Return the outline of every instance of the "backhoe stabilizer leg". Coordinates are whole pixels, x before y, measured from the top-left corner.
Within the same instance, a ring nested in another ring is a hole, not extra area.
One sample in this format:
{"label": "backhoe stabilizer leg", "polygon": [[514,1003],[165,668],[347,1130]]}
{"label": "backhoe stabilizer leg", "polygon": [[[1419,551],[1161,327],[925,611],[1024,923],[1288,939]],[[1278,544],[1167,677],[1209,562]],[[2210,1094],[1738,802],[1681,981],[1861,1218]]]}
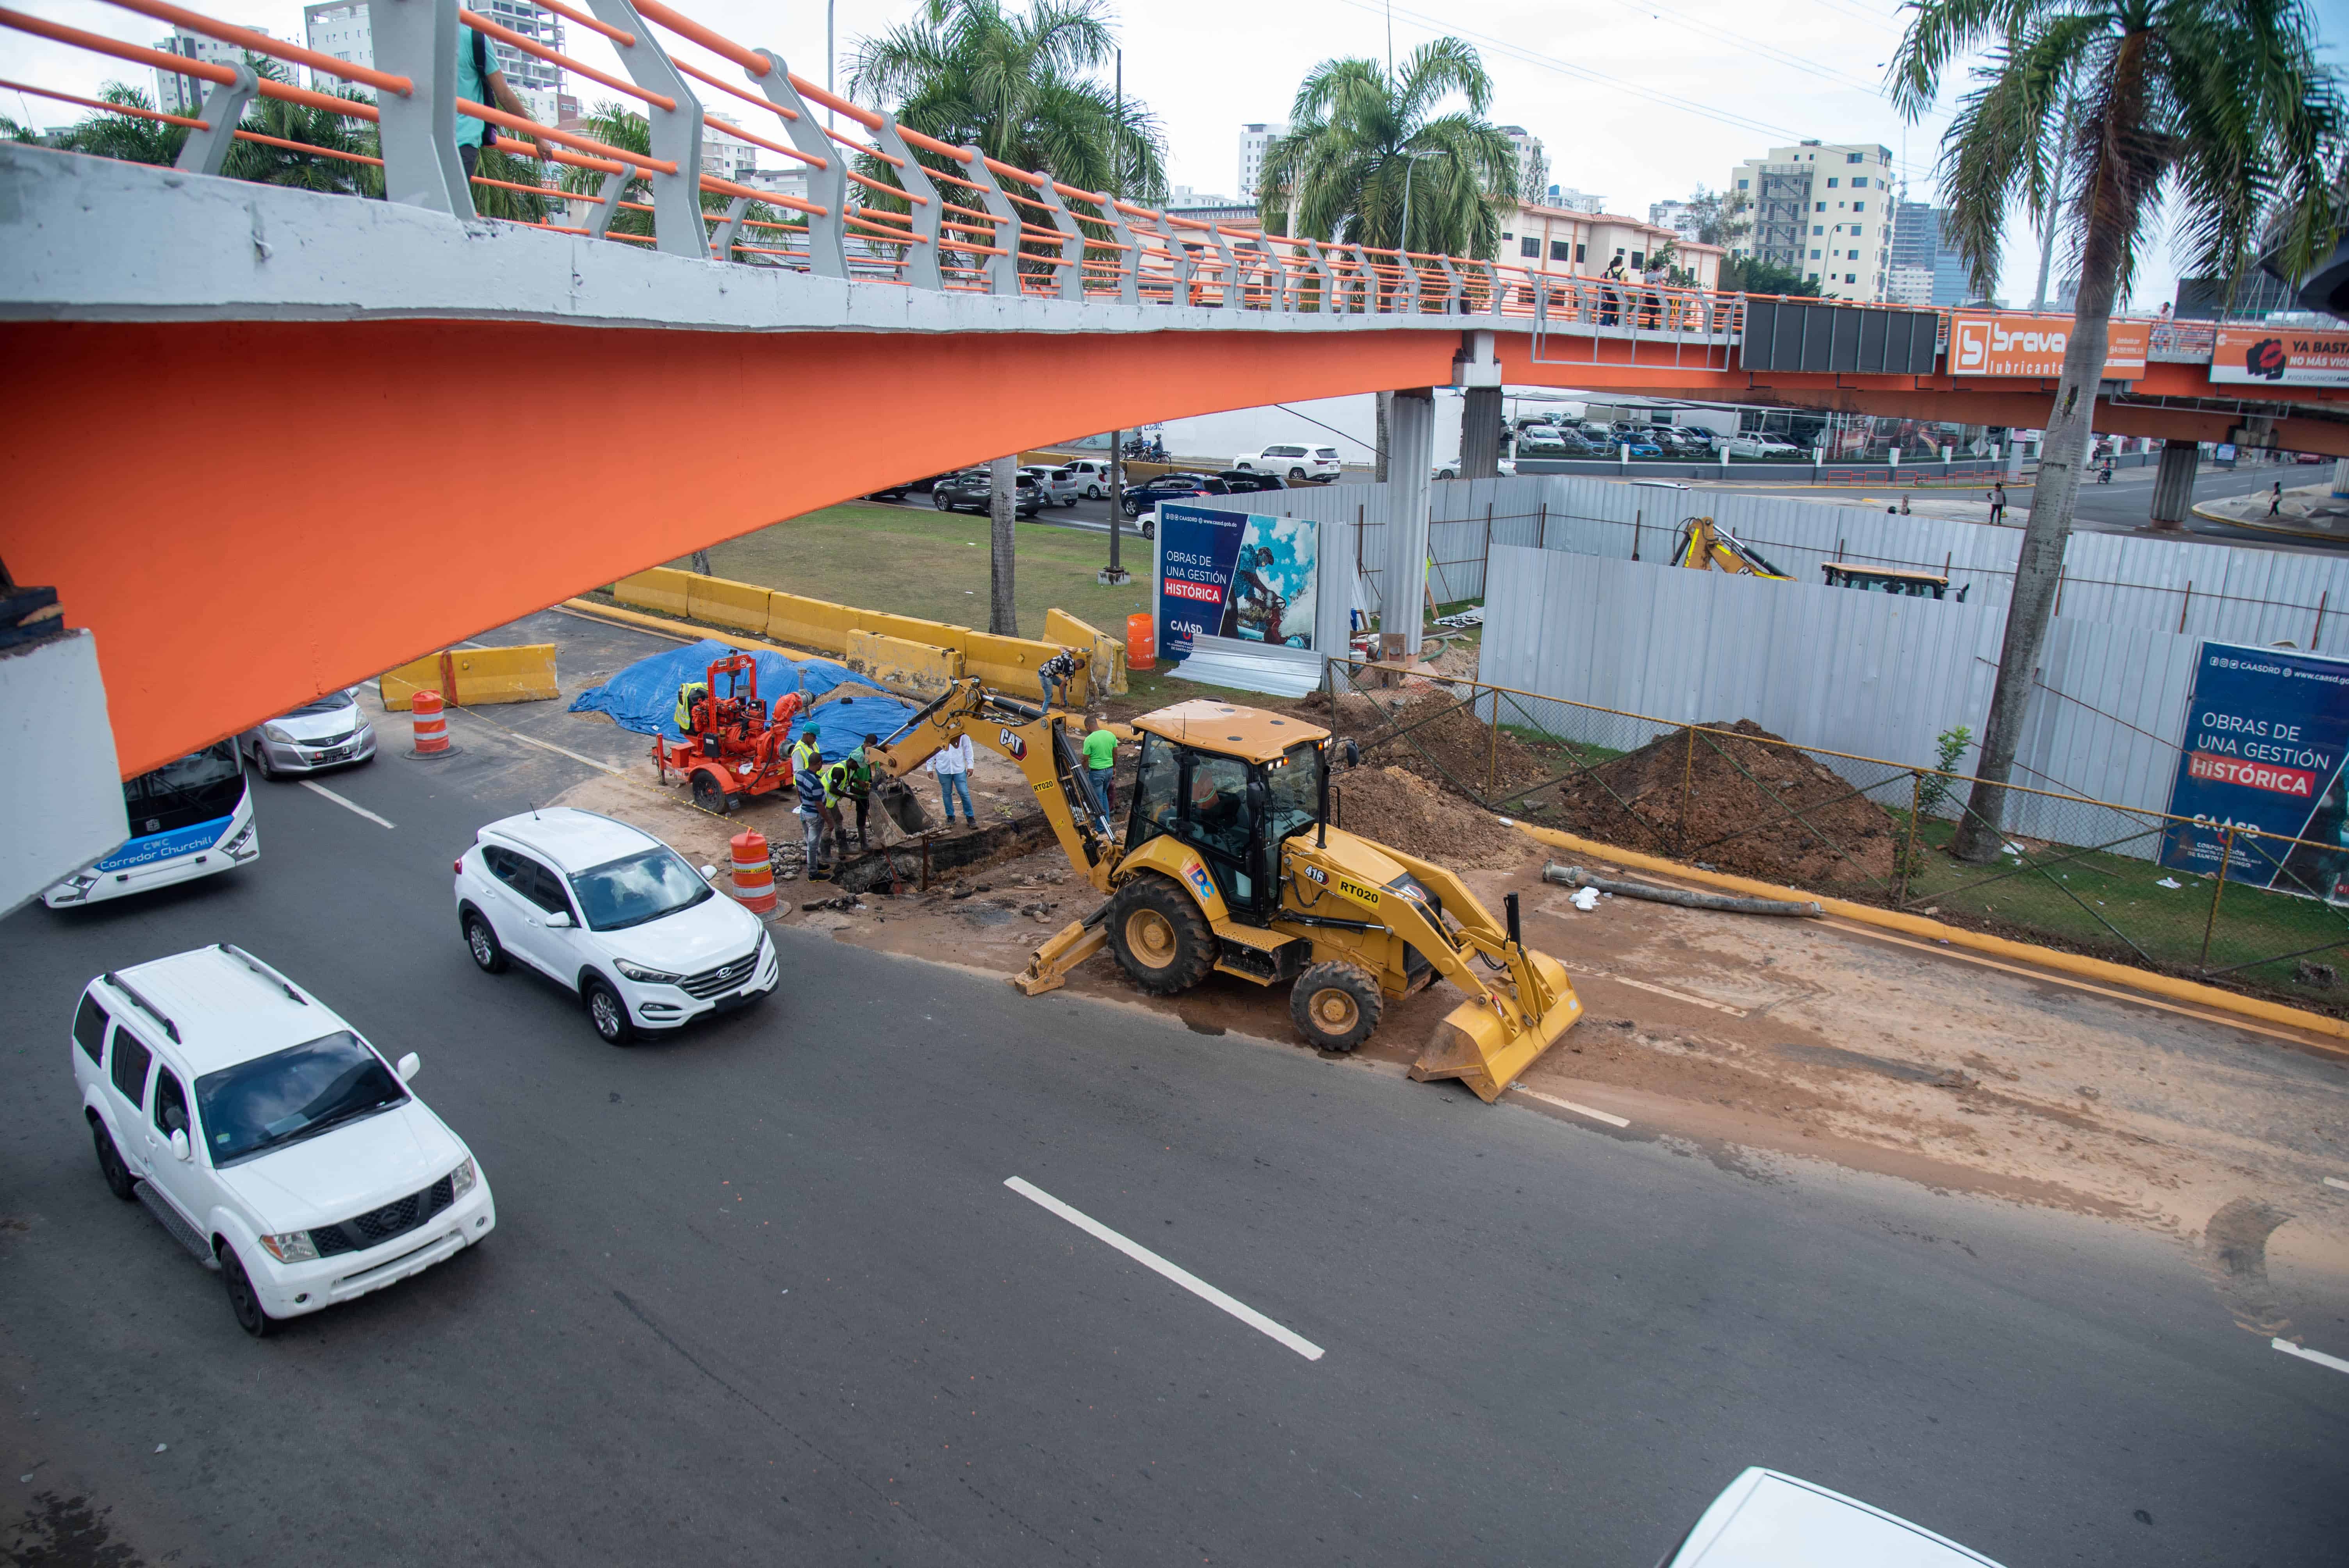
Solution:
{"label": "backhoe stabilizer leg", "polygon": [[1581,1005],[1561,965],[1543,954],[1527,954],[1541,982],[1554,1000],[1543,1015],[1523,1018],[1514,1033],[1504,1021],[1500,1009],[1509,1007],[1508,999],[1477,997],[1463,1002],[1439,1025],[1408,1076],[1419,1082],[1458,1078],[1488,1104],[1495,1101],[1581,1017]]}
{"label": "backhoe stabilizer leg", "polygon": [[1106,923],[1081,921],[1070,923],[1036,950],[1027,968],[1010,982],[1026,995],[1033,996],[1063,987],[1067,973],[1102,949],[1108,940]]}

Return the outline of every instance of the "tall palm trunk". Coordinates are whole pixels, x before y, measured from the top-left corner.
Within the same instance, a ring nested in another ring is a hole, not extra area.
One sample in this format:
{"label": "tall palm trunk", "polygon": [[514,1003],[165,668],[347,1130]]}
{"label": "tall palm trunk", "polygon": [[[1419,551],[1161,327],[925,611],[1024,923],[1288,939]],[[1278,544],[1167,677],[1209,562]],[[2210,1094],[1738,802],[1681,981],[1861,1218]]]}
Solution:
{"label": "tall palm trunk", "polygon": [[[2085,194],[2088,216],[2074,328],[2068,340],[2054,407],[2044,433],[2039,469],[2015,570],[2013,591],[2003,631],[1997,681],[1981,746],[1976,780],[1951,849],[1961,861],[1986,865],[1996,859],[2003,841],[2002,809],[2042,649],[2052,615],[2092,437],[2096,396],[2107,353],[2110,320],[2125,256],[2125,222],[2119,216],[2122,192],[2100,188]],[[2121,176],[2109,147],[2098,166],[2099,187],[2117,187]],[[2115,93],[2117,123],[2135,124],[2136,103],[2119,104],[2127,82]],[[2129,49],[2125,45],[2122,69],[2127,71]]]}
{"label": "tall palm trunk", "polygon": [[1380,391],[1375,396],[1375,449],[1374,480],[1382,483],[1390,479],[1389,455],[1390,440],[1390,421],[1393,395],[1391,391]]}
{"label": "tall palm trunk", "polygon": [[1015,539],[1017,455],[995,459],[989,466],[990,513],[990,578],[989,634],[1019,636],[1015,593]]}

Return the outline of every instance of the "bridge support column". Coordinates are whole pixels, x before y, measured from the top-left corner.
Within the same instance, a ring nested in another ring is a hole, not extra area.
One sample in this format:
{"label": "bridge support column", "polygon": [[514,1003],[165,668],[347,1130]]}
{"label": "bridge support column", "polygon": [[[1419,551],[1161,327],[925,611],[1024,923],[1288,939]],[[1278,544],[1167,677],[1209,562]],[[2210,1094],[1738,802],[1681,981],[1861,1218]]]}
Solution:
{"label": "bridge support column", "polygon": [[1500,367],[1495,358],[1491,332],[1473,331],[1463,334],[1464,342],[1453,363],[1454,385],[1464,391],[1460,478],[1471,480],[1497,478],[1504,414]]}
{"label": "bridge support column", "polygon": [[2195,440],[2173,438],[2166,440],[2160,452],[2151,506],[2151,521],[2157,529],[2181,529],[2192,505],[2193,490],[2199,458],[2199,445]]}
{"label": "bridge support column", "polygon": [[1389,451],[1380,649],[1381,659],[1407,663],[1418,655],[1422,639],[1422,605],[1426,593],[1434,409],[1432,388],[1420,387],[1392,393],[1388,434]]}
{"label": "bridge support column", "polygon": [[2333,465],[2330,495],[2334,499],[2349,498],[2349,459],[2338,459]]}

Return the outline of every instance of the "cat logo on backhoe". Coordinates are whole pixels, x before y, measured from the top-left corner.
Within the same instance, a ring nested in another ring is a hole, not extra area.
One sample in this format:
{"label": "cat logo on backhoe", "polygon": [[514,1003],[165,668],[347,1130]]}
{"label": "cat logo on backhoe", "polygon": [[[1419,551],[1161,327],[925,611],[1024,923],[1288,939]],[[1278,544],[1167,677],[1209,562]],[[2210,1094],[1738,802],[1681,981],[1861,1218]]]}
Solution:
{"label": "cat logo on backhoe", "polygon": [[1009,728],[1001,728],[999,732],[999,742],[1001,748],[1008,756],[1016,760],[1024,759],[1026,752],[1026,741]]}

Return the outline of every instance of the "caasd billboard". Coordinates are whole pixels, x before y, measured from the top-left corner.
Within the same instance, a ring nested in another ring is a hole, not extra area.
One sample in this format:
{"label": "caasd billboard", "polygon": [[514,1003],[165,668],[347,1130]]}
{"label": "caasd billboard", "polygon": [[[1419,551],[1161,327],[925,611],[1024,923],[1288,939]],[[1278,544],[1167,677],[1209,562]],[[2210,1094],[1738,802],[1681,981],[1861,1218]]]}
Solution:
{"label": "caasd billboard", "polygon": [[[1952,315],[1948,353],[1948,372],[1951,375],[2032,377],[2058,377],[2075,322],[2070,317],[2001,313],[1959,313]],[[2150,323],[2116,320],[2110,324],[2104,375],[2106,379],[2127,379],[2145,368],[2150,339]]]}

